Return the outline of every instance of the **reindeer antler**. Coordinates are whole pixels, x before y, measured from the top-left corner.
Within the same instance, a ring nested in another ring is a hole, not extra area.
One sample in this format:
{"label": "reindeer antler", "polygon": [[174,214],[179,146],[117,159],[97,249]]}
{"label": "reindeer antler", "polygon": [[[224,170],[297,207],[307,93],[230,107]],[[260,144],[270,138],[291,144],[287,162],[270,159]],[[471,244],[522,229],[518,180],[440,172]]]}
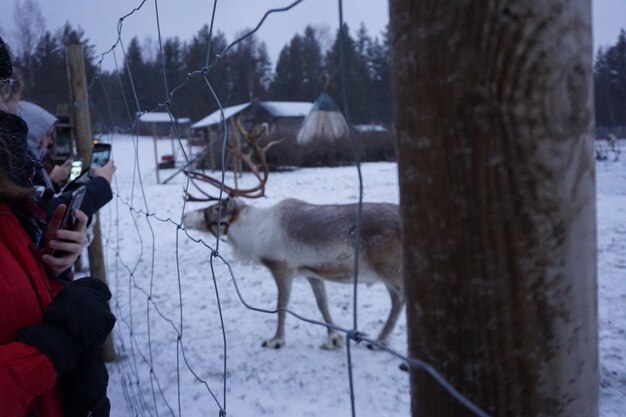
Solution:
{"label": "reindeer antler", "polygon": [[[198,180],[207,183],[225,192],[232,197],[259,198],[265,196],[265,188],[269,175],[269,169],[266,157],[266,152],[272,147],[283,140],[277,140],[271,141],[262,147],[258,142],[259,138],[267,131],[264,125],[256,125],[252,132],[248,132],[242,125],[240,118],[236,119],[237,126],[240,132],[245,139],[250,149],[244,153],[233,142],[229,143],[228,151],[232,156],[240,159],[248,168],[258,180],[259,184],[253,187],[245,189],[234,188],[224,184],[222,180],[195,170],[185,171],[185,174],[190,178],[193,185],[207,197],[203,198],[195,197],[188,193],[186,197],[187,201],[210,201],[220,199],[203,191],[193,180]],[[256,156],[259,160],[260,165],[253,162],[253,156]]]}

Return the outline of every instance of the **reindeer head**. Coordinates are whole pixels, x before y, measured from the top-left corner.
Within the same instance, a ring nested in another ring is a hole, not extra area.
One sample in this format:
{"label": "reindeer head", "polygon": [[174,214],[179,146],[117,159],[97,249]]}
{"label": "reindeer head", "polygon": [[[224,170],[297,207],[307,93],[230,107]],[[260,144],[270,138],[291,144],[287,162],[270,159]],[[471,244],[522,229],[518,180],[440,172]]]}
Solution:
{"label": "reindeer head", "polygon": [[220,235],[227,235],[229,226],[236,220],[245,203],[237,198],[227,197],[220,202],[204,208],[185,213],[183,217],[183,224],[185,228],[195,230],[208,231],[217,237],[218,227]]}

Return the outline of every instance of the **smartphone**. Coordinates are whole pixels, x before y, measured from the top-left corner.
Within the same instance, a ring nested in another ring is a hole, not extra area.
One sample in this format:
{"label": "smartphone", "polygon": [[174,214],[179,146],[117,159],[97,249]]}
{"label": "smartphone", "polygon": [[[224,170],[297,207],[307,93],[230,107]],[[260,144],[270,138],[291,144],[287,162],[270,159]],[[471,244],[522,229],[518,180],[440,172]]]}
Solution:
{"label": "smartphone", "polygon": [[68,181],[72,181],[79,177],[82,173],[82,160],[74,160],[72,163],[71,167],[70,174]]}
{"label": "smartphone", "polygon": [[[60,224],[59,229],[72,230],[74,229],[76,221],[74,214],[73,216],[74,211],[80,209],[86,190],[86,186],[81,186],[72,191],[71,195],[70,200],[67,206]],[[63,251],[56,250],[52,252],[52,256],[57,257],[61,257],[66,253]]]}
{"label": "smartphone", "polygon": [[74,211],[80,209],[86,190],[86,186],[81,186],[73,190],[71,195],[70,200],[64,213],[62,221],[60,225],[60,229],[73,230],[75,223],[75,218],[73,214]]}
{"label": "smartphone", "polygon": [[106,164],[110,160],[111,145],[104,143],[98,143],[100,142],[94,144],[92,152],[92,156],[90,166],[90,168],[100,168]]}

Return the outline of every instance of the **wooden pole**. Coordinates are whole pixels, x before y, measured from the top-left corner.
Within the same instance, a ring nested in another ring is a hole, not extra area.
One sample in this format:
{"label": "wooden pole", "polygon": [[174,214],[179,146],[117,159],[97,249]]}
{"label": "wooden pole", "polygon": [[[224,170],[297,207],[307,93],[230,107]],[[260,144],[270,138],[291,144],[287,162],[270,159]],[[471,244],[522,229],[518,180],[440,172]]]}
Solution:
{"label": "wooden pole", "polygon": [[212,134],[211,130],[213,129],[209,128],[207,129],[212,129],[210,130],[206,130],[210,133],[208,133],[208,138],[207,142],[209,147],[210,165],[211,172],[216,170],[215,153],[215,148],[214,150],[215,145],[218,141],[214,138],[218,136],[217,132],[212,132],[215,133],[216,134]]}
{"label": "wooden pole", "polygon": [[[392,44],[395,120],[404,246],[404,264],[410,356],[427,361],[463,394],[492,416],[598,417],[598,372],[595,180],[593,146],[591,0],[503,0],[495,2],[444,0],[390,0],[390,37]],[[411,368],[412,416],[475,416],[448,394],[427,373]]]}
{"label": "wooden pole", "polygon": [[[82,46],[78,44],[66,46],[67,66],[70,94],[70,100],[72,107],[77,154],[83,161],[87,161],[91,158],[92,144],[92,135],[88,96],[88,92],[83,50]],[[99,217],[97,212],[93,231],[94,237],[88,248],[90,274],[107,283],[104,260]],[[113,361],[116,356],[111,335],[109,335],[103,347],[103,354],[106,361]]]}
{"label": "wooden pole", "polygon": [[158,155],[157,134],[157,130],[154,122],[153,124],[152,122],[151,126],[153,137],[154,152],[155,162],[155,170],[156,174],[157,184],[160,184],[160,179],[159,164]]}

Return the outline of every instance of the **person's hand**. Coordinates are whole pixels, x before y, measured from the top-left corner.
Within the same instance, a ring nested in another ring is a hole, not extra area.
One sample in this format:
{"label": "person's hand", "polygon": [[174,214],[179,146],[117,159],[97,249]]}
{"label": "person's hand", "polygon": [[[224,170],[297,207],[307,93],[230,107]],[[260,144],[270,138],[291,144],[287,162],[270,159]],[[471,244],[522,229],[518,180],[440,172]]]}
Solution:
{"label": "person's hand", "polygon": [[69,177],[71,171],[72,159],[67,159],[63,164],[59,165],[55,165],[49,175],[50,179],[57,184],[61,183]]}
{"label": "person's hand", "polygon": [[[73,230],[69,230],[59,229],[66,208],[65,204],[60,204],[55,210],[44,234],[44,247],[49,252],[42,256],[42,260],[54,274],[58,275],[73,265],[88,243],[88,239],[86,233],[86,228],[88,220],[87,216],[80,210],[75,210],[73,214],[76,218],[76,222]],[[52,251],[56,251],[53,256]]]}
{"label": "person's hand", "polygon": [[115,164],[111,158],[103,167],[99,168],[92,168],[92,176],[97,177],[99,176],[105,178],[111,185],[112,181],[112,178],[116,170]]}

